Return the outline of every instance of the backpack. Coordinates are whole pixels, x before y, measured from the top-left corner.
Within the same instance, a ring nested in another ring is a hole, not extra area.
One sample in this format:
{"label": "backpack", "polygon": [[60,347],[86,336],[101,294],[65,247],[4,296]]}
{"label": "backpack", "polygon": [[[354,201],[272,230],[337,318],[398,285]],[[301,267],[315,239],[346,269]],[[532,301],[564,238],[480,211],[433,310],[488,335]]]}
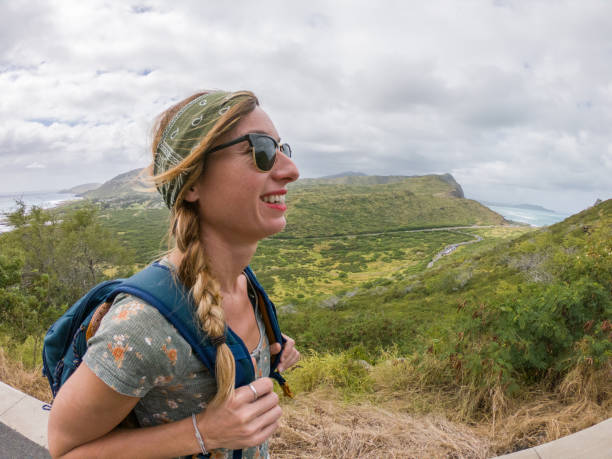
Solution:
{"label": "backpack", "polygon": [[[138,297],[156,308],[177,330],[191,346],[194,352],[214,377],[215,372],[216,348],[202,329],[193,315],[195,309],[191,295],[180,282],[175,279],[169,269],[158,262],[155,262],[129,278],[106,281],[97,285],[70,307],[48,330],[43,342],[43,374],[48,378],[54,398],[60,388],[80,364],[87,349],[87,341],[95,332],[100,321],[118,294],[125,293]],[[255,380],[254,369],[249,352],[241,339],[230,328],[226,326],[226,342],[233,354],[236,362],[235,387],[243,386]],[[259,298],[260,309],[270,344],[277,342],[284,344],[284,339],[280,331],[274,306],[257,280],[252,270],[248,267],[243,271]],[[287,396],[293,396],[284,379],[276,369],[280,359],[280,353],[271,358],[270,377],[276,379]]]}

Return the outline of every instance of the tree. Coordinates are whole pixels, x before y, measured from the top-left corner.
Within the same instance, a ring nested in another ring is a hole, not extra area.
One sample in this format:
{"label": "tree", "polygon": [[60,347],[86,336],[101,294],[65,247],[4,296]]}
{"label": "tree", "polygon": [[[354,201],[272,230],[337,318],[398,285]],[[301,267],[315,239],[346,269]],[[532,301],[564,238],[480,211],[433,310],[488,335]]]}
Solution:
{"label": "tree", "polygon": [[94,285],[108,278],[107,272],[112,272],[116,275],[130,275],[134,255],[120,245],[119,241],[99,224],[97,208],[90,204],[60,213],[35,207],[28,211],[23,202],[18,202],[17,210],[8,215],[8,221],[14,230],[0,237],[0,328],[18,342],[22,342],[30,336],[35,340],[34,352],[38,351],[43,333],[61,313]]}

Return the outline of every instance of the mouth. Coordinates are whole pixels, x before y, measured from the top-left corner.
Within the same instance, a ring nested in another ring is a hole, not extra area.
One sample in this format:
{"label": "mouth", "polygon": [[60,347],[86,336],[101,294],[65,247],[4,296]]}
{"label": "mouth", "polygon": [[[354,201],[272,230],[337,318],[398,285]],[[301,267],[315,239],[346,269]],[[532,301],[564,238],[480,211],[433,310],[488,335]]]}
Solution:
{"label": "mouth", "polygon": [[285,204],[285,195],[281,194],[274,194],[272,195],[268,195],[261,197],[261,200],[267,203],[274,204]]}
{"label": "mouth", "polygon": [[281,190],[279,191],[275,191],[261,196],[260,199],[262,201],[269,207],[275,208],[281,210],[286,210],[285,198],[286,198],[286,190]]}

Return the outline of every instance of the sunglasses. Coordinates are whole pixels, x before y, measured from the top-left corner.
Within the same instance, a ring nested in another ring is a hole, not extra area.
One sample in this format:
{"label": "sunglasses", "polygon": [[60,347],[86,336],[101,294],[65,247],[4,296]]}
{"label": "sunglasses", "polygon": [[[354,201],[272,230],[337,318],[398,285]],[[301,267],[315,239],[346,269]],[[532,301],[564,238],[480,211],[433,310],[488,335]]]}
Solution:
{"label": "sunglasses", "polygon": [[205,152],[208,154],[248,140],[252,150],[253,160],[257,169],[261,172],[268,172],[273,168],[279,150],[286,156],[292,158],[292,152],[290,147],[287,143],[280,144],[272,137],[265,134],[255,133],[250,133],[243,136],[215,147]]}

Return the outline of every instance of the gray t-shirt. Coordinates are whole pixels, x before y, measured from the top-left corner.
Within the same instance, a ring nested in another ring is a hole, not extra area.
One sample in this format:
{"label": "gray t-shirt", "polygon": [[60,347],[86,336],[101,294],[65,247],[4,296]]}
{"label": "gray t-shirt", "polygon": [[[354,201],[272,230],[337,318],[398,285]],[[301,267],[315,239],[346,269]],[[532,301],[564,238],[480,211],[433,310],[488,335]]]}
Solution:
{"label": "gray t-shirt", "polygon": [[[177,330],[152,306],[140,299],[130,295],[119,295],[103,319],[96,333],[88,342],[88,348],[83,361],[99,378],[116,391],[125,395],[141,397],[134,410],[140,425],[144,427],[177,421],[205,409],[216,393],[216,381]],[[256,362],[256,378],[268,376],[270,371],[270,352],[264,326],[257,305],[255,305],[257,323],[260,331],[260,342],[252,354]],[[243,450],[243,458],[269,458],[267,441],[261,445]],[[232,458],[232,450],[215,450],[210,457],[217,458]],[[206,442],[206,432],[202,432],[202,436]]]}

